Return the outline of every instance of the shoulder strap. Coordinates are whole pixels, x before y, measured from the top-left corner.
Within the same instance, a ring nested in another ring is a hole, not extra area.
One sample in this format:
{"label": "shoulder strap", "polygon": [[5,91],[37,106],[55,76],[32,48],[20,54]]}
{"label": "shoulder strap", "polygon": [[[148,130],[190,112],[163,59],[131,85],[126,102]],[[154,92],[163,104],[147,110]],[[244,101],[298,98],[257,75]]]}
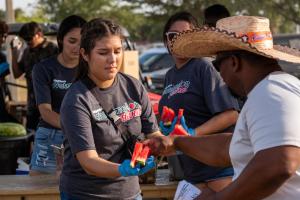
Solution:
{"label": "shoulder strap", "polygon": [[106,115],[111,122],[114,127],[117,131],[120,131],[122,139],[125,141],[127,141],[130,136],[128,130],[127,126],[122,122],[119,116],[115,115],[113,111],[108,111],[107,108],[108,108],[106,104],[101,97],[100,98],[98,91],[97,93],[98,88],[94,82],[87,76],[88,77],[86,77],[80,80],[85,84],[85,85],[91,92],[96,99]]}

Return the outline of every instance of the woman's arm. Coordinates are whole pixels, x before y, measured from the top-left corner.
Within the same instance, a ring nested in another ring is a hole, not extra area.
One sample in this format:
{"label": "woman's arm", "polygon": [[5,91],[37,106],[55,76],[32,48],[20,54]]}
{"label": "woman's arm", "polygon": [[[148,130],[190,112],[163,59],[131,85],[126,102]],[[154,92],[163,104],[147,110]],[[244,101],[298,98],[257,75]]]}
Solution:
{"label": "woman's arm", "polygon": [[95,150],[87,150],[76,153],[76,156],[83,169],[90,175],[93,175],[98,177],[109,178],[113,178],[121,176],[121,175],[118,170],[119,164],[108,161],[101,158],[100,158]]}
{"label": "woman's arm", "polygon": [[39,111],[43,120],[53,126],[60,129],[61,128],[60,123],[60,115],[52,110],[52,108],[51,104],[43,103],[38,105]]}
{"label": "woman's arm", "polygon": [[198,136],[216,133],[222,131],[227,128],[235,124],[238,118],[238,112],[235,110],[228,110],[226,111],[225,111],[216,115],[206,122],[196,128],[195,129],[195,135]]}

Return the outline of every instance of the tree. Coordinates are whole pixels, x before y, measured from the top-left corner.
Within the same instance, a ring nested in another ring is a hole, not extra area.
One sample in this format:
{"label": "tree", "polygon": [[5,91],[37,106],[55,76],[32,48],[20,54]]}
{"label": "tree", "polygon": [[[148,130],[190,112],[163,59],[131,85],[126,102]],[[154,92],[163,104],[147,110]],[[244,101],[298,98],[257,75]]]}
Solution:
{"label": "tree", "polygon": [[126,4],[119,6],[118,1],[114,0],[96,0],[98,1],[90,0],[84,0],[86,1],[78,0],[38,0],[38,6],[51,20],[55,22],[59,22],[69,15],[73,14],[77,14],[81,16],[87,20],[97,17],[107,18],[112,19],[116,21],[127,29],[133,38],[134,39],[139,39],[138,29],[144,22],[144,15],[140,14],[133,13],[129,4]]}

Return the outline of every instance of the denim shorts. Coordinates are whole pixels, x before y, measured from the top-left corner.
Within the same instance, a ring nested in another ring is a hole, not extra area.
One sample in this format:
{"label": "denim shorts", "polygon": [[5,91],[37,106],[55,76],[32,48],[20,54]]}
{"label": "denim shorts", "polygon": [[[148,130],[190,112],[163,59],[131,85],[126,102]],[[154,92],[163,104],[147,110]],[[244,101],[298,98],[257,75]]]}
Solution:
{"label": "denim shorts", "polygon": [[212,181],[228,177],[232,177],[234,174],[234,169],[232,167],[228,167],[226,168],[225,168],[215,175],[216,176],[211,177],[204,182],[207,182]]}
{"label": "denim shorts", "polygon": [[39,127],[35,133],[34,146],[30,164],[30,169],[36,171],[43,173],[48,173],[55,174],[56,170],[56,157],[51,145],[61,146],[63,142],[63,135],[61,130],[45,128],[43,127]]}
{"label": "denim shorts", "polygon": [[[72,197],[68,194],[64,192],[60,192],[60,196],[61,200],[79,200],[81,199],[74,198]],[[133,199],[131,200],[142,200],[143,199],[141,194],[140,193]]]}

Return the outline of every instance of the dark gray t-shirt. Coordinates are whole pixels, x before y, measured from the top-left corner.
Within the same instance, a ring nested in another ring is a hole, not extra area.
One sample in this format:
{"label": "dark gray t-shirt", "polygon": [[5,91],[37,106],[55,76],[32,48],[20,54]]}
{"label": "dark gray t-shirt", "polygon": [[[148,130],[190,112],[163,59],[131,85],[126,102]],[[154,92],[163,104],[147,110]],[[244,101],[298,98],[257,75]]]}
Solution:
{"label": "dark gray t-shirt", "polygon": [[25,76],[27,84],[27,104],[28,110],[33,110],[37,109],[36,104],[35,96],[33,87],[32,74],[33,69],[34,65],[45,59],[55,55],[58,53],[58,49],[56,45],[54,43],[50,42],[45,39],[42,43],[37,46],[33,48],[28,47],[25,49],[21,59],[19,63],[18,64],[21,71],[25,73]]}
{"label": "dark gray t-shirt", "polygon": [[[82,81],[78,81],[71,86],[63,101],[61,109],[61,119],[62,129],[66,139],[64,142],[65,147],[64,164],[60,181],[60,190],[69,194],[74,198],[85,199],[131,199],[137,195],[140,191],[137,177],[101,178],[89,175],[83,170],[75,156],[77,152],[88,150],[96,150],[100,157],[109,160],[113,160],[118,163],[123,162],[122,154],[124,153],[124,142],[119,132],[115,129],[96,99],[83,83]],[[121,118],[122,122],[126,124],[131,133],[139,134],[143,133],[146,135],[158,131],[156,119],[146,91],[139,81],[122,73],[118,73],[112,86],[104,90],[98,89],[97,92],[107,106],[105,110],[114,114]]]}
{"label": "dark gray t-shirt", "polygon": [[[177,113],[179,108],[183,108],[186,121],[188,127],[195,128],[206,122],[215,115],[226,110],[233,109],[238,110],[238,104],[236,99],[232,97],[227,87],[216,70],[208,60],[202,59],[192,59],[180,69],[173,67],[167,72],[165,80],[165,88],[163,92],[162,97],[159,103],[159,111],[162,112],[162,107],[167,106],[173,109]],[[198,183],[210,179],[223,169],[220,168],[210,167],[191,158],[183,154],[180,159],[184,169],[184,179],[193,183]]]}
{"label": "dark gray t-shirt", "polygon": [[[76,71],[76,67],[74,68],[69,68],[65,67],[58,62],[57,56],[53,56],[53,57],[46,59],[39,63],[34,66],[32,74],[34,88],[36,101],[37,105],[44,103],[51,104],[52,110],[59,114],[60,108],[64,96],[74,80]],[[41,118],[38,127],[53,128],[58,129],[54,127],[46,122]]]}

